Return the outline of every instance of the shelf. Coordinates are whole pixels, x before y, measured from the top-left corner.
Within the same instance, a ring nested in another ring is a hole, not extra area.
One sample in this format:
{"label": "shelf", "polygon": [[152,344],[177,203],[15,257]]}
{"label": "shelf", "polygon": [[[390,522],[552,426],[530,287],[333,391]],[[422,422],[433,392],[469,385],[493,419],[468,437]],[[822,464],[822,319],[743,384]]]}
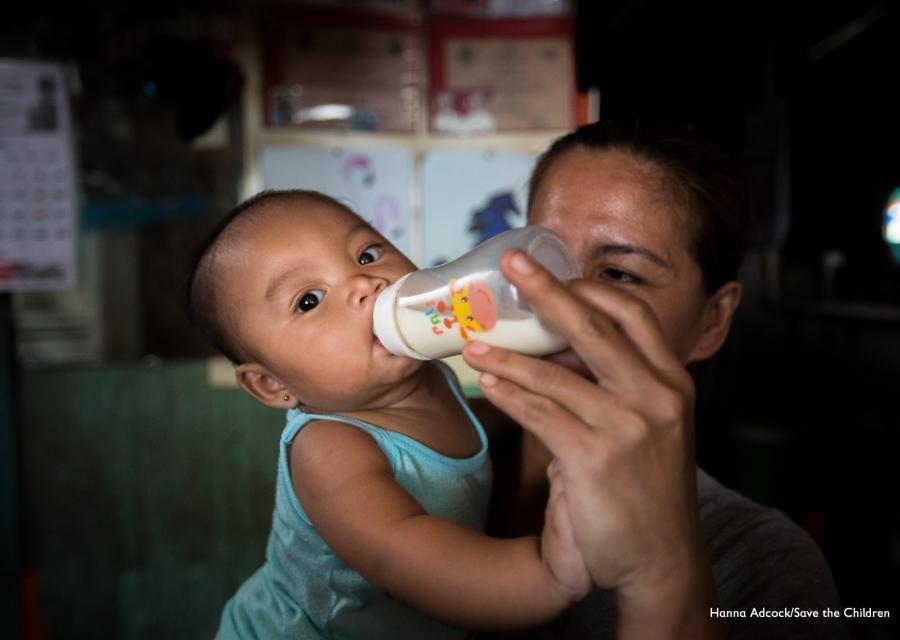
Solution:
{"label": "shelf", "polygon": [[877,324],[900,325],[900,306],[881,304],[832,301],[802,300],[801,301],[783,302],[779,304],[777,308],[790,316],[804,316],[821,319]]}

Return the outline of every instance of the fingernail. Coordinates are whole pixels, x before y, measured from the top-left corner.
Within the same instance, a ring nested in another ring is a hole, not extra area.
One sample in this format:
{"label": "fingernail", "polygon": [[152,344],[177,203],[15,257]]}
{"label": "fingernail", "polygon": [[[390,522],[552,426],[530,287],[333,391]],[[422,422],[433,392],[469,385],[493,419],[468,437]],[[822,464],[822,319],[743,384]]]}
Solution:
{"label": "fingernail", "polygon": [[483,355],[490,350],[490,346],[482,342],[475,341],[466,346],[466,350],[467,352],[477,356]]}
{"label": "fingernail", "polygon": [[490,373],[482,373],[480,376],[480,384],[484,387],[492,387],[496,385],[498,381],[497,377]]}
{"label": "fingernail", "polygon": [[510,266],[516,271],[524,275],[530,275],[536,272],[533,264],[529,258],[525,256],[522,252],[516,251],[510,259]]}

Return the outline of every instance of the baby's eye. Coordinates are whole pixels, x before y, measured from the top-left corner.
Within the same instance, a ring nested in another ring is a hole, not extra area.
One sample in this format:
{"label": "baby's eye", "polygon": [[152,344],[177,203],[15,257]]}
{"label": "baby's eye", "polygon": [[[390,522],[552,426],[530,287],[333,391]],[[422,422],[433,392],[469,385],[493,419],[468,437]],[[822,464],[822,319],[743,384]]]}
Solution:
{"label": "baby's eye", "polygon": [[324,290],[312,290],[302,295],[297,304],[297,311],[301,313],[305,313],[315,308],[321,301],[325,294]]}
{"label": "baby's eye", "polygon": [[371,245],[364,250],[360,255],[358,259],[359,264],[364,265],[374,262],[381,258],[384,252],[384,251],[379,245]]}
{"label": "baby's eye", "polygon": [[614,268],[607,268],[600,271],[599,277],[602,279],[609,280],[617,283],[628,284],[639,284],[644,283],[642,279],[628,272]]}

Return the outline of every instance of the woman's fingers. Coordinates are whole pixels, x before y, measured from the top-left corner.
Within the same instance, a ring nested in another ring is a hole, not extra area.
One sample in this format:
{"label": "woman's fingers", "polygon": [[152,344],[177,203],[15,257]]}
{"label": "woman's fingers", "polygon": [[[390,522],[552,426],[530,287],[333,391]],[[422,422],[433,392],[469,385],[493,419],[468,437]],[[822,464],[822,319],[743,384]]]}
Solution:
{"label": "woman's fingers", "polygon": [[610,317],[574,294],[551,274],[520,251],[509,251],[501,258],[501,268],[504,274],[526,299],[540,317],[551,324],[568,339],[573,350],[577,352],[600,385],[611,388],[638,390],[645,384],[646,359],[629,340]]}
{"label": "woman's fingers", "polygon": [[[527,411],[533,422],[541,422],[540,418],[546,411],[548,418],[554,416],[557,410],[564,406],[567,414],[593,427],[601,426],[598,420],[608,417],[612,409],[608,404],[611,398],[610,392],[559,364],[526,356],[501,348],[476,342],[464,347],[463,354],[465,361],[475,369],[516,385],[520,402],[526,403],[518,409]],[[488,397],[493,403],[499,397],[500,391],[494,388]],[[481,377],[483,389],[485,378]]]}
{"label": "woman's fingers", "polygon": [[619,330],[634,344],[652,366],[669,378],[680,378],[684,373],[684,367],[666,343],[658,318],[644,301],[612,287],[586,280],[577,280],[570,283],[569,290],[592,307],[605,313]]}
{"label": "woman's fingers", "polygon": [[572,600],[578,600],[590,591],[592,584],[591,576],[578,546],[570,514],[562,478],[558,474],[550,476],[550,486],[549,497],[545,511],[544,528],[542,535],[542,556],[550,570]]}
{"label": "woman's fingers", "polygon": [[568,458],[574,452],[580,450],[580,443],[588,429],[587,425],[569,411],[550,398],[530,392],[514,382],[500,378],[490,372],[481,375],[480,386],[486,398],[525,429],[533,433],[554,456]]}
{"label": "woman's fingers", "polygon": [[559,352],[543,357],[543,360],[561,365],[570,370],[583,377],[587,377],[592,375],[587,366],[577,353],[570,348],[568,348],[563,351]]}

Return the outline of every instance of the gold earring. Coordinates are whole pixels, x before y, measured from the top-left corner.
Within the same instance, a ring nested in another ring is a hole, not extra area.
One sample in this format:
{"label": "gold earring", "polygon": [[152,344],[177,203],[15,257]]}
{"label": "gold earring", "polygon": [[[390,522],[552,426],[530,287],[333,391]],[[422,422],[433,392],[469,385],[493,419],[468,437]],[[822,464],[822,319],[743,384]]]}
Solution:
{"label": "gold earring", "polygon": [[284,394],[283,396],[283,400],[285,401],[289,401],[290,397],[288,394]]}

